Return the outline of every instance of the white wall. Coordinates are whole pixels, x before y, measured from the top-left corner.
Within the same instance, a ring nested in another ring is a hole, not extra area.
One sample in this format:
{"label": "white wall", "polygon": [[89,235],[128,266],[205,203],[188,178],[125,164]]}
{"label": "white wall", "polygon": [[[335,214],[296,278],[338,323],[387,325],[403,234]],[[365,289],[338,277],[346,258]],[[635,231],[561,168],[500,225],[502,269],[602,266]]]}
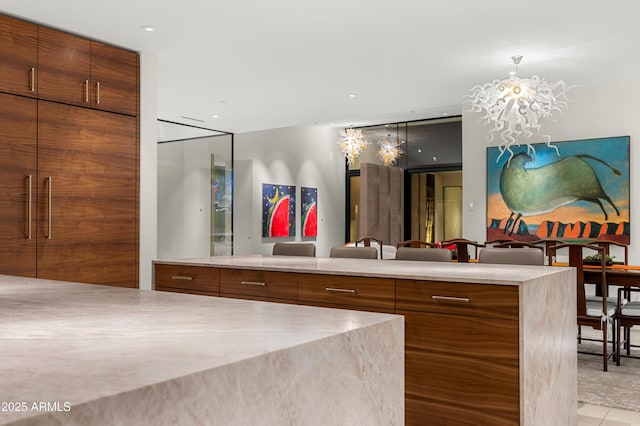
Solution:
{"label": "white wall", "polygon": [[[215,165],[231,170],[231,136],[217,136],[214,137],[158,144],[158,208],[157,253],[158,259],[169,259],[203,257],[211,256],[211,213],[212,209],[211,166],[211,156],[215,154]],[[231,254],[224,250],[223,243],[216,243],[217,254]]]}
{"label": "white wall", "polygon": [[154,54],[140,53],[140,101],[141,105],[140,118],[140,209],[139,274],[139,289],[152,289],[152,261],[156,259],[157,241],[157,89],[157,60]]}
{"label": "white wall", "polygon": [[275,240],[301,240],[300,211],[300,199],[296,203],[296,238],[288,239],[262,239],[262,221],[261,200],[263,183],[270,183],[296,186],[296,197],[299,198],[301,186],[314,187],[318,188],[318,236],[315,242],[318,257],[327,257],[331,246],[344,244],[345,220],[345,162],[336,145],[338,135],[336,129],[331,127],[314,126],[276,129],[235,135],[234,144],[234,254],[270,254]]}
{"label": "white wall", "polygon": [[[570,102],[566,111],[555,121],[543,124],[543,133],[550,134],[553,141],[563,141],[615,136],[630,136],[630,183],[631,187],[630,204],[631,243],[629,247],[630,264],[640,264],[640,248],[638,226],[640,222],[640,210],[635,208],[636,196],[636,189],[640,183],[640,178],[635,171],[635,167],[640,165],[640,151],[634,149],[635,140],[640,140],[640,121],[637,117],[640,94],[640,85],[635,82],[621,82],[617,85],[593,87],[577,87],[569,92]],[[463,224],[463,233],[465,238],[481,241],[486,241],[486,166],[487,128],[478,122],[479,114],[470,114],[463,106],[463,197],[464,201]],[[612,250],[616,257],[621,258],[622,254]]]}

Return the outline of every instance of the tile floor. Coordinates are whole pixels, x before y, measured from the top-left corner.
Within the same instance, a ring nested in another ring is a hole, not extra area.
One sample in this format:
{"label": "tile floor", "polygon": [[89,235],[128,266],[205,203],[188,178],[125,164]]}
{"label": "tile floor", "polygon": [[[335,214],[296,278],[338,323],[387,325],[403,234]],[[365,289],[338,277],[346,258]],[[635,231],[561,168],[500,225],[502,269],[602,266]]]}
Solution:
{"label": "tile floor", "polygon": [[640,412],[629,411],[613,408],[604,407],[579,403],[578,406],[578,415],[577,426],[640,426]]}

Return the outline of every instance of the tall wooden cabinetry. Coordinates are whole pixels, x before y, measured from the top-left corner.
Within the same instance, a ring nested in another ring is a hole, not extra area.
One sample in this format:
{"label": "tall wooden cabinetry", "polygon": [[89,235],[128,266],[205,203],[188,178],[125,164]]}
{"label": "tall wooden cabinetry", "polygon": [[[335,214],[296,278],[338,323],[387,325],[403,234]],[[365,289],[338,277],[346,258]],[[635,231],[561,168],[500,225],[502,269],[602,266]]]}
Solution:
{"label": "tall wooden cabinetry", "polygon": [[138,287],[138,207],[139,193],[138,54],[4,16],[0,17],[0,273],[61,280],[131,287]]}
{"label": "tall wooden cabinetry", "polygon": [[32,189],[36,179],[37,161],[37,100],[8,94],[0,94],[0,272],[5,274],[36,277],[36,230],[34,224],[37,199]]}

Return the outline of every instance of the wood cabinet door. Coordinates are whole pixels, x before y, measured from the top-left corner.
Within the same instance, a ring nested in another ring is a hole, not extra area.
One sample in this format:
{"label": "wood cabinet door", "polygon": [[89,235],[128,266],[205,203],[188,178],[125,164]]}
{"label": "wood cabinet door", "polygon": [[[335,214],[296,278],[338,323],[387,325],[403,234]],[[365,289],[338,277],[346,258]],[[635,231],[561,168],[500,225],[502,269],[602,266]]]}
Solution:
{"label": "wood cabinet door", "polygon": [[74,35],[64,33],[44,27],[39,27],[38,52],[38,98],[56,101],[74,105],[90,106],[90,41]]}
{"label": "wood cabinet door", "polygon": [[397,314],[405,315],[405,382],[406,404],[405,418],[407,425],[448,424],[480,426],[517,425],[520,421],[519,388],[519,342],[518,321],[466,316],[438,314],[397,310]]}
{"label": "wood cabinet door", "polygon": [[137,169],[138,159],[136,118],[89,109],[39,101],[38,122],[39,202],[38,277],[44,278],[128,287],[138,287],[138,188]]}
{"label": "wood cabinet door", "polygon": [[0,91],[28,96],[36,96],[37,39],[39,26],[4,16],[0,14]]}
{"label": "wood cabinet door", "polygon": [[97,109],[133,115],[137,115],[138,107],[138,55],[134,52],[129,51],[97,42],[91,42],[91,106]]}
{"label": "wood cabinet door", "polygon": [[30,277],[36,277],[36,203],[36,166],[37,128],[36,124],[37,100],[6,94],[0,94],[0,274],[18,275]]}

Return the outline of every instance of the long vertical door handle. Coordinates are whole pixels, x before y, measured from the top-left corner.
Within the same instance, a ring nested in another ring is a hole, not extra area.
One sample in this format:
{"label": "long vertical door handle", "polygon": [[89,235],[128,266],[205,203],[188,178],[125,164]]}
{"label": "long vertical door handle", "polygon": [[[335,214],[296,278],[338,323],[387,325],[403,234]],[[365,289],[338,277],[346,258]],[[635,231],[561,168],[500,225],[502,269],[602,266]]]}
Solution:
{"label": "long vertical door handle", "polygon": [[26,180],[27,184],[27,192],[28,196],[27,205],[27,212],[26,219],[27,217],[26,232],[26,238],[31,239],[32,237],[32,175],[28,175]]}
{"label": "long vertical door handle", "polygon": [[35,69],[33,66],[30,71],[30,88],[31,92],[34,92],[35,90]]}
{"label": "long vertical door handle", "polygon": [[99,104],[100,104],[100,82],[96,82],[96,103]]}
{"label": "long vertical door handle", "polygon": [[89,101],[89,80],[85,80],[85,102],[88,103]]}
{"label": "long vertical door handle", "polygon": [[52,177],[48,175],[47,179],[48,183],[48,219],[47,217],[48,226],[46,238],[51,240],[52,236],[52,182]]}

